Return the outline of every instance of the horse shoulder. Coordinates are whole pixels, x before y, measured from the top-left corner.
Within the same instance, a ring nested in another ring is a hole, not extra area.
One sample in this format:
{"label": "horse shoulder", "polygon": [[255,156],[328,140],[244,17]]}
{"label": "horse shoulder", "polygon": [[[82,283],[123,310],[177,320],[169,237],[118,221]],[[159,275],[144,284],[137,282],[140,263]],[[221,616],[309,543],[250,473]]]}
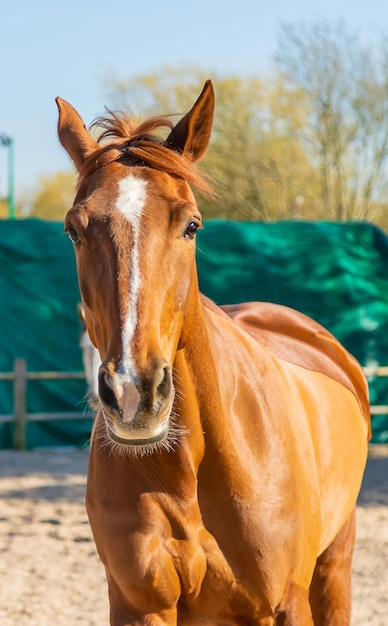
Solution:
{"label": "horse shoulder", "polygon": [[[305,493],[319,493],[319,525],[321,529],[319,553],[326,548],[350,515],[361,484],[367,453],[367,441],[370,428],[368,393],[366,381],[360,366],[329,332],[314,321],[300,313],[289,308],[269,303],[247,303],[223,308],[221,318],[227,313],[239,330],[250,335],[255,343],[259,359],[270,360],[269,353],[279,361],[278,377],[284,390],[289,376],[286,411],[276,410],[272,399],[269,414],[276,416],[286,437],[286,441],[277,440],[285,455],[289,455],[293,475],[298,485],[303,484],[303,476],[298,476],[299,468],[313,479]],[[272,397],[276,395],[273,380],[270,387]],[[266,384],[261,377],[260,388],[265,391]],[[338,497],[342,499],[343,507],[336,507]],[[218,314],[215,308],[211,307],[212,314]],[[347,444],[345,450],[342,443],[346,440]],[[218,320],[218,326],[223,324]]]}

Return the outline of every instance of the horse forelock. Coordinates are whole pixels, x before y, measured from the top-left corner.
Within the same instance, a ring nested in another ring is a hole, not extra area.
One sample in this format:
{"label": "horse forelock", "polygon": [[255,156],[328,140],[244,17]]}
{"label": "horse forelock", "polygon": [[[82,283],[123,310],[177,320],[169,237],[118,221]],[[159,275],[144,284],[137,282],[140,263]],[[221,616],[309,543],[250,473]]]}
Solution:
{"label": "horse forelock", "polygon": [[168,116],[153,116],[139,123],[123,112],[109,112],[111,116],[97,118],[91,126],[102,129],[98,141],[100,147],[87,157],[79,171],[79,188],[85,179],[102,167],[114,162],[118,162],[130,166],[146,166],[169,174],[184,180],[205,196],[211,197],[216,195],[210,177],[190,160],[171,146],[167,139],[161,136],[161,130],[171,131],[173,125]]}

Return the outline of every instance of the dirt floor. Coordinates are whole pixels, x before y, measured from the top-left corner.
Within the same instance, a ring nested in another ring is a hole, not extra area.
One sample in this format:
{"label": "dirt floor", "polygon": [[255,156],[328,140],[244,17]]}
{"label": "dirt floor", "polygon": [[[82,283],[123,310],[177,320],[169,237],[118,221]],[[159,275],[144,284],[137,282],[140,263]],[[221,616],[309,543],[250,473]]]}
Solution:
{"label": "dirt floor", "polygon": [[[108,624],[108,608],[105,575],[96,553],[84,507],[85,482],[87,459],[87,451],[62,450],[33,452],[0,451],[0,626],[103,626]],[[354,594],[352,626],[388,626],[388,446],[372,446],[358,507],[358,535],[354,560]]]}

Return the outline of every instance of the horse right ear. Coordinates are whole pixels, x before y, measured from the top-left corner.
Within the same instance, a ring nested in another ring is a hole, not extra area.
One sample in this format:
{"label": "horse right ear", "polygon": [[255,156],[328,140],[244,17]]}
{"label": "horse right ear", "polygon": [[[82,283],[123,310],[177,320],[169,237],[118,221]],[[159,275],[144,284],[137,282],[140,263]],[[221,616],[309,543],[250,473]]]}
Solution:
{"label": "horse right ear", "polygon": [[80,170],[86,158],[92,153],[99,148],[99,144],[92,138],[88,132],[82,119],[76,110],[66,101],[58,97],[56,101],[59,113],[58,126],[58,135],[61,143],[73,161],[77,169]]}

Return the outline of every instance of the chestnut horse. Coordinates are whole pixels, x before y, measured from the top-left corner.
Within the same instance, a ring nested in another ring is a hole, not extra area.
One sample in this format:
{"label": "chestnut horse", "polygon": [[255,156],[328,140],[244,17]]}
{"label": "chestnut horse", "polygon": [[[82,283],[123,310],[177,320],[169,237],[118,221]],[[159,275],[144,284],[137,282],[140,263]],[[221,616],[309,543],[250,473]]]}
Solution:
{"label": "chestnut horse", "polygon": [[207,193],[210,185],[194,164],[208,147],[214,108],[213,86],[209,80],[191,110],[174,127],[170,117],[155,117],[136,124],[122,113],[110,114],[97,122],[104,130],[98,141],[86,130],[83,121],[71,105],[58,97],[60,139],[79,172],[79,182],[75,203],[66,216],[65,229],[73,243],[88,333],[101,356],[98,409],[92,434],[87,484],[87,509],[98,552],[106,568],[110,605],[110,618],[112,626],[288,625],[350,625],[351,565],[355,531],[355,506],[366,462],[369,427],[368,391],[361,367],[327,331],[308,318],[286,307],[256,303],[220,308],[199,293],[195,259],[195,239],[202,220],[191,188]]}

